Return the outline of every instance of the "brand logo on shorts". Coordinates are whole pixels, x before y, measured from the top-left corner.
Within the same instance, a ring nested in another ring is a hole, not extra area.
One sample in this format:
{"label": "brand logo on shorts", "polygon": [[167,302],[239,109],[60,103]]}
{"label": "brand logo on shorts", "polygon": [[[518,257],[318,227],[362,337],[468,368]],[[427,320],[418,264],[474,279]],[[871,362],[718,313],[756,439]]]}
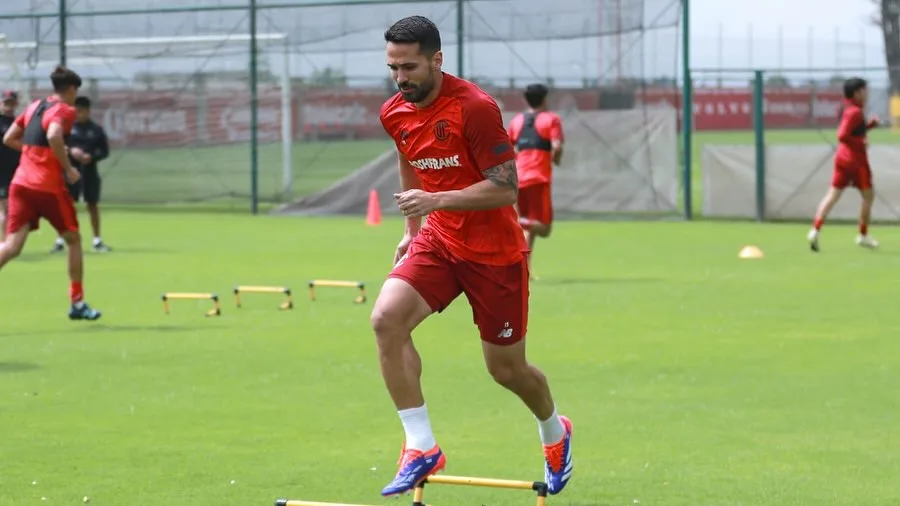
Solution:
{"label": "brand logo on shorts", "polygon": [[505,322],[503,331],[502,329],[496,338],[501,339],[507,339],[512,337],[514,330],[515,329],[511,328],[509,322]]}
{"label": "brand logo on shorts", "polygon": [[441,170],[450,167],[462,167],[459,159],[459,155],[453,155],[453,156],[438,158],[424,158],[410,161],[410,165],[419,170]]}

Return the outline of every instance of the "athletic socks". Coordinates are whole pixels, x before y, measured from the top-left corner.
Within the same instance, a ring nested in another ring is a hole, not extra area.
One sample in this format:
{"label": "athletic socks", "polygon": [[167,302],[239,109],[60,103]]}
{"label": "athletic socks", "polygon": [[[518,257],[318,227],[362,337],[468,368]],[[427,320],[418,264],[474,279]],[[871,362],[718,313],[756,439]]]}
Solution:
{"label": "athletic socks", "polygon": [[426,404],[420,407],[407,409],[398,411],[399,416],[403,425],[405,432],[406,448],[418,450],[424,452],[432,449],[437,444],[431,428],[430,421]]}
{"label": "athletic socks", "polygon": [[860,223],[859,226],[859,231],[861,236],[866,236],[867,234],[868,225],[865,223]]}
{"label": "athletic socks", "polygon": [[562,440],[565,435],[565,429],[560,419],[556,407],[548,420],[541,421],[535,417],[538,421],[538,426],[541,440],[544,445],[552,445],[557,443]]}
{"label": "athletic socks", "polygon": [[824,219],[818,217],[814,219],[813,227],[816,231],[820,230],[824,223]]}
{"label": "athletic socks", "polygon": [[71,282],[69,291],[71,303],[79,308],[82,303],[84,297],[83,284],[80,282]]}

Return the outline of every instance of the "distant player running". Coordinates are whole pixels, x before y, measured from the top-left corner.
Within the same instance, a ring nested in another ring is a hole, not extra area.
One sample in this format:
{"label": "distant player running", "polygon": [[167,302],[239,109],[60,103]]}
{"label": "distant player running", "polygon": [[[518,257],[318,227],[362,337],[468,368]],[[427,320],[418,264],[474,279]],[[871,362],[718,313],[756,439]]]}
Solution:
{"label": "distant player running", "polygon": [[844,82],[844,101],[838,133],[839,146],[834,159],[834,169],[830,188],[820,204],[812,227],[807,236],[812,251],[819,251],[819,239],[820,231],[829,214],[841,197],[846,187],[853,186],[859,189],[862,199],[859,222],[859,234],[855,242],[862,247],[877,248],[879,243],[867,233],[874,197],[872,175],[867,153],[867,131],[878,126],[877,116],[866,121],[864,111],[868,96],[867,82],[860,78],[851,78]]}
{"label": "distant player running", "polygon": [[519,183],[518,203],[519,223],[525,231],[529,250],[528,256],[529,270],[536,238],[550,236],[553,217],[553,211],[551,185],[553,165],[559,165],[562,156],[564,139],[561,119],[558,115],[547,110],[546,100],[549,90],[543,84],[532,84],[527,87],[524,95],[530,109],[515,116],[510,122],[509,131],[510,139],[516,147],[516,161]]}
{"label": "distant player running", "polygon": [[[400,91],[383,105],[379,118],[398,148],[401,192],[394,197],[406,220],[406,231],[395,252],[394,265],[375,303],[371,319],[377,343],[382,374],[405,430],[405,441],[395,478],[381,491],[384,496],[403,494],[445,466],[445,457],[435,440],[420,383],[422,364],[410,333],[432,313],[444,311],[460,294],[465,294],[473,311],[474,322],[479,329],[485,361],[494,380],[520,397],[537,418],[545,459],[545,479],[552,495],[561,492],[570,479],[573,467],[571,449],[572,423],[558,414],[545,376],[527,361],[525,344],[529,292],[525,242],[514,206],[518,188],[514,154],[496,101],[474,84],[442,72],[441,38],[437,27],[427,18],[416,16],[401,19],[385,32],[387,64]],[[422,227],[421,216],[428,216]]]}
{"label": "distant player running", "polygon": [[[6,230],[6,218],[8,211],[8,193],[11,182],[19,163],[20,152],[0,143],[0,242],[5,238]],[[18,94],[11,90],[7,90],[2,93],[2,103],[0,103],[0,139],[10,129],[15,121],[15,115],[18,104]]]}
{"label": "distant player running", "polygon": [[66,183],[75,183],[81,175],[71,164],[66,149],[65,140],[72,128],[76,116],[73,104],[83,80],[74,72],[61,66],[55,69],[50,76],[55,94],[45,99],[36,101],[29,105],[23,114],[17,117],[13,125],[4,136],[3,141],[6,146],[21,151],[21,160],[10,187],[7,235],[0,247],[0,268],[19,255],[26,242],[29,233],[38,229],[40,218],[46,219],[66,241],[68,248],[68,269],[70,280],[70,301],[69,318],[75,320],[96,320],[102,315],[83,301],[83,254],[76,211]]}

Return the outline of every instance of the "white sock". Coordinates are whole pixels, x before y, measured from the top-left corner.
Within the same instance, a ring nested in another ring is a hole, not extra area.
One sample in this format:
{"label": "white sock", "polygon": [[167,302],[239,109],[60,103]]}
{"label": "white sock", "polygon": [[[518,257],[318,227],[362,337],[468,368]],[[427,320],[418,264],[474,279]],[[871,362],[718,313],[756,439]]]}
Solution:
{"label": "white sock", "polygon": [[406,448],[419,450],[424,452],[430,450],[437,444],[431,428],[430,421],[426,404],[420,407],[402,410],[398,411],[402,423],[406,434]]}
{"label": "white sock", "polygon": [[63,239],[60,237],[59,236],[56,240],[56,244],[62,246],[65,244]]}
{"label": "white sock", "polygon": [[545,445],[550,445],[560,442],[565,435],[565,429],[558,415],[556,408],[554,407],[553,414],[545,421],[538,420],[538,424],[541,441]]}
{"label": "white sock", "polygon": [[102,239],[99,237],[94,237],[93,244],[96,245],[102,243]]}

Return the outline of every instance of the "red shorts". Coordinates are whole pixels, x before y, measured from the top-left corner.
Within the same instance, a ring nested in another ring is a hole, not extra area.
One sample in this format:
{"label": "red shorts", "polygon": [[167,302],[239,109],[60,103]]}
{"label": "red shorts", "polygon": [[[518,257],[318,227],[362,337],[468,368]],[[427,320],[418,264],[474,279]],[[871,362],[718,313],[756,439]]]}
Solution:
{"label": "red shorts", "polygon": [[444,245],[427,229],[423,229],[412,242],[406,254],[387,277],[402,279],[411,285],[424,299],[435,312],[442,312],[460,293],[465,293],[473,312],[474,323],[479,328],[482,341],[500,345],[509,345],[521,341],[526,335],[528,315],[529,275],[525,260],[506,266],[497,266],[470,262],[453,257]]}
{"label": "red shorts", "polygon": [[518,209],[520,217],[522,217],[539,222],[545,225],[551,225],[553,218],[553,211],[551,195],[551,188],[549,183],[541,183],[520,188],[518,192]]}
{"label": "red shorts", "polygon": [[832,187],[839,189],[844,189],[849,186],[852,186],[862,190],[872,189],[872,176],[870,167],[866,164],[860,165],[853,165],[835,164],[832,179]]}
{"label": "red shorts", "polygon": [[18,184],[12,184],[9,192],[7,226],[7,234],[12,234],[29,225],[31,231],[39,229],[39,221],[42,217],[49,222],[58,233],[71,232],[77,232],[79,228],[76,212],[72,198],[67,191],[53,192],[35,190]]}

